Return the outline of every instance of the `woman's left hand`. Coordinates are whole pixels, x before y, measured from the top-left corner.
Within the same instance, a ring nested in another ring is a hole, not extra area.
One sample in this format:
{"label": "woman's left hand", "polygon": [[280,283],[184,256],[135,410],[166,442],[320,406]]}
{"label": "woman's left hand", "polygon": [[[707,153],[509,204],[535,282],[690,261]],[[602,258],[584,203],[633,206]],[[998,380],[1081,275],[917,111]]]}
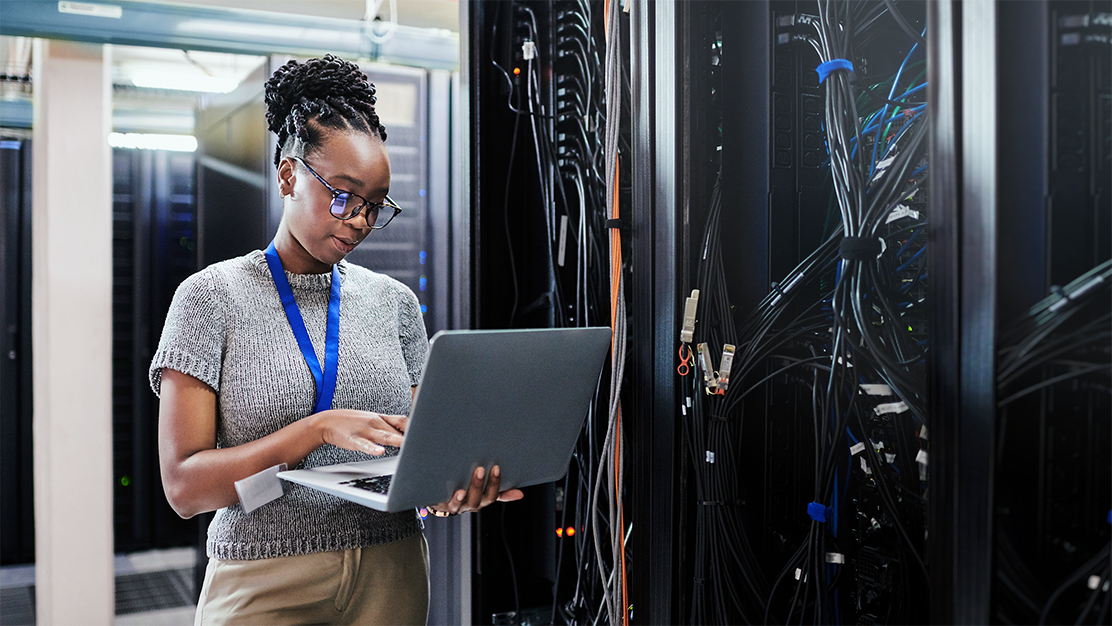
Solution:
{"label": "woman's left hand", "polygon": [[490,469],[490,476],[484,488],[484,480],[486,476],[486,469],[480,466],[474,472],[467,490],[458,490],[449,501],[428,507],[436,516],[446,516],[466,512],[474,512],[497,501],[507,502],[521,499],[524,495],[520,489],[512,489],[505,491],[500,491],[500,468],[496,465]]}

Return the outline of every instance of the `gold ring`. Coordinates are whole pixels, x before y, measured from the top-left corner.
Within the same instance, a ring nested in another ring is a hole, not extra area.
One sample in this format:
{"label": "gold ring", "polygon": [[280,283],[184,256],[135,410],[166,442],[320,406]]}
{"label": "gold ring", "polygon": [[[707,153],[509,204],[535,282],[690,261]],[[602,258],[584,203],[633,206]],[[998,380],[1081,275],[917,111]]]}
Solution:
{"label": "gold ring", "polygon": [[436,509],[430,509],[433,515],[437,517],[448,517],[452,515],[452,513],[444,511],[434,510]]}

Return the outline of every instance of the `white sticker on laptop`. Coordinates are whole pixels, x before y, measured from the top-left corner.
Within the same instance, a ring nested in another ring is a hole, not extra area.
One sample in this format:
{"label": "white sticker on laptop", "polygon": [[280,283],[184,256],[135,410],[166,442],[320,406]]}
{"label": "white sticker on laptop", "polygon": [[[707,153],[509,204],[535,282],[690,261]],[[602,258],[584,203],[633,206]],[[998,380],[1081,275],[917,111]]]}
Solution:
{"label": "white sticker on laptop", "polygon": [[282,482],[277,476],[278,472],[286,470],[286,463],[281,463],[234,483],[237,494],[245,512],[250,513],[254,510],[284,495]]}

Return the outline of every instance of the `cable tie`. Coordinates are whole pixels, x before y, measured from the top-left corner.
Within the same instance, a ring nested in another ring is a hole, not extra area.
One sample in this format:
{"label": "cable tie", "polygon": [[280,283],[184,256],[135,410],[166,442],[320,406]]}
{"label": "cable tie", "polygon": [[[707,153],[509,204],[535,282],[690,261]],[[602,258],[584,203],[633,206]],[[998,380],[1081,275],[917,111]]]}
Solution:
{"label": "cable tie", "polygon": [[832,552],[828,552],[825,556],[825,562],[835,564],[845,564],[845,558],[844,554]]}
{"label": "cable tie", "polygon": [[606,228],[620,229],[623,224],[622,220],[619,218],[615,218],[611,219],[607,219],[605,223]]}
{"label": "cable tie", "polygon": [[821,523],[825,523],[831,514],[831,510],[829,508],[818,502],[810,502],[807,506],[807,513],[812,519]]}
{"label": "cable tie", "polygon": [[712,420],[722,422],[728,422],[729,420],[726,416],[711,414],[709,418]]}
{"label": "cable tie", "polygon": [[712,464],[715,462],[715,454],[713,451],[707,450],[706,453],[706,462]]}
{"label": "cable tie", "polygon": [[824,81],[829,74],[834,71],[843,70],[854,72],[853,64],[849,60],[843,59],[832,59],[817,66],[816,71],[819,77],[820,84]]}
{"label": "cable tie", "polygon": [[880,257],[886,248],[885,242],[880,238],[873,238],[852,236],[843,238],[839,247],[840,254],[845,260],[865,261]]}
{"label": "cable tie", "polygon": [[740,500],[719,501],[717,500],[707,500],[705,501],[697,501],[697,504],[705,506],[722,506],[729,505],[744,504],[744,501]]}

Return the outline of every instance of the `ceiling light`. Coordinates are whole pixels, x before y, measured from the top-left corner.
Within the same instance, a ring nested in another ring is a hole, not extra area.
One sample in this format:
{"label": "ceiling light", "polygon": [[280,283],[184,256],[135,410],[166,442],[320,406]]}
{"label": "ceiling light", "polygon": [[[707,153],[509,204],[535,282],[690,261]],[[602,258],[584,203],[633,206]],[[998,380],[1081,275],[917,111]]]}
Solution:
{"label": "ceiling light", "polygon": [[133,84],[137,87],[146,88],[218,93],[229,93],[238,87],[240,81],[234,78],[225,78],[202,75],[191,75],[178,72],[138,70],[131,73],[130,77]]}
{"label": "ceiling light", "polygon": [[131,133],[114,133],[109,133],[108,140],[109,145],[116,148],[159,150],[186,152],[195,152],[197,148],[197,141],[194,136],[188,135],[153,134]]}

